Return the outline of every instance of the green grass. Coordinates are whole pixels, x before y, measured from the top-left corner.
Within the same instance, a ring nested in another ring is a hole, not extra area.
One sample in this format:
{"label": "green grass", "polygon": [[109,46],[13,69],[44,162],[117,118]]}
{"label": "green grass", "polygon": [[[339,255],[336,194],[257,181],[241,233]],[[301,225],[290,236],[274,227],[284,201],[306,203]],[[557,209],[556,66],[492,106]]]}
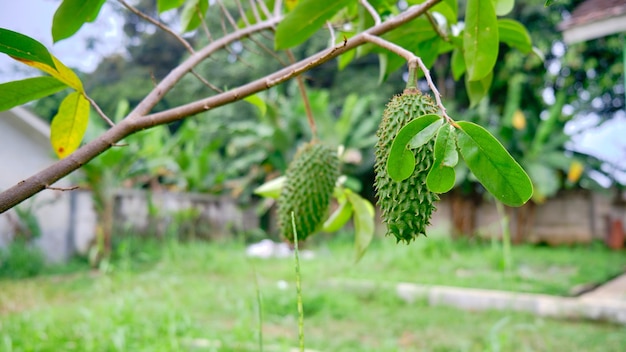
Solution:
{"label": "green grass", "polygon": [[[30,279],[0,281],[0,351],[258,351],[258,320],[255,273],[258,277],[263,306],[264,351],[286,351],[299,344],[293,259],[248,259],[243,255],[244,245],[235,243],[168,243],[161,248],[140,246],[130,240],[112,263],[108,274],[80,270],[71,274],[41,276]],[[402,281],[513,289],[518,288],[533,292],[566,292],[570,285],[615,275],[626,263],[624,254],[607,251],[597,246],[555,249],[527,246],[513,247],[513,274],[505,275],[499,271],[498,257],[489,246],[455,243],[439,238],[420,239],[410,246],[396,245],[389,239],[376,240],[361,262],[354,266],[352,247],[340,240],[318,246],[316,259],[302,260],[304,323],[306,347],[322,351],[622,351],[626,343],[626,327],[580,321],[564,321],[538,318],[527,314],[494,311],[470,312],[444,307],[432,307],[423,302],[407,304],[383,288],[363,291],[345,290],[324,284],[331,278],[351,278],[378,281]]]}

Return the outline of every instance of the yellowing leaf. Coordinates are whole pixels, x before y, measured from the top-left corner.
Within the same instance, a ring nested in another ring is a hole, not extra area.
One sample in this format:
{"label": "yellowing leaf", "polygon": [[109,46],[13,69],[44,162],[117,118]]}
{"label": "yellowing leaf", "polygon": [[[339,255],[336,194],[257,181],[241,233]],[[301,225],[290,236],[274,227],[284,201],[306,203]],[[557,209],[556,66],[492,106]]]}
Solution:
{"label": "yellowing leaf", "polygon": [[54,117],[51,124],[51,143],[55,152],[59,158],[63,158],[70,154],[78,148],[85,133],[87,126],[89,114],[89,102],[80,92],[73,92],[66,97],[61,103],[58,112]]}
{"label": "yellowing leaf", "polygon": [[578,181],[582,175],[584,170],[584,166],[581,162],[577,161],[573,161],[570,165],[570,167],[567,176],[567,180],[570,182],[574,183]]}
{"label": "yellowing leaf", "polygon": [[518,130],[522,130],[525,129],[526,125],[526,119],[524,113],[520,110],[519,109],[514,112],[512,122],[513,127]]}
{"label": "yellowing leaf", "polygon": [[209,0],[187,0],[182,10],[181,17],[181,27],[183,28],[183,32],[188,32],[194,30],[200,26],[202,22],[206,15],[209,5]]}
{"label": "yellowing leaf", "polygon": [[286,8],[287,6],[288,11],[290,11],[297,5],[298,1],[299,0],[286,0],[285,2]]}
{"label": "yellowing leaf", "polygon": [[79,92],[84,93],[82,83],[76,74],[55,57],[56,56],[51,55],[53,61],[56,67],[55,68],[44,63],[13,57],[14,59],[32,67],[34,67],[45,72]]}
{"label": "yellowing leaf", "polygon": [[269,181],[256,188],[253,192],[258,195],[269,198],[278,199],[280,195],[283,186],[286,180],[285,175],[280,177],[276,178]]}

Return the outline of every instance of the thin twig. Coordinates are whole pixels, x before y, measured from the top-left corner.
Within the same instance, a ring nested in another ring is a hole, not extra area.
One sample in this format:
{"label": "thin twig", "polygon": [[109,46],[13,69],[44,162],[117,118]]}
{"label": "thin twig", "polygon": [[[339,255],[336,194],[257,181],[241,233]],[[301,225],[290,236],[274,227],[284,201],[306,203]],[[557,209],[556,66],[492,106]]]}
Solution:
{"label": "thin twig", "polygon": [[271,13],[263,0],[257,0],[260,5],[260,7],[263,12],[267,18],[269,18],[271,17]]}
{"label": "thin twig", "polygon": [[204,18],[200,18],[201,22],[201,26],[210,44],[211,43],[213,42],[213,38],[211,34],[207,24]]}
{"label": "thin twig", "polygon": [[44,187],[48,190],[63,191],[63,192],[68,191],[72,191],[80,188],[79,186],[65,187],[59,187],[48,186]]}
{"label": "thin twig", "polygon": [[437,34],[440,38],[441,37],[444,41],[449,42],[450,40],[447,34],[442,31],[439,25],[434,17],[430,12],[426,12],[425,15],[427,18],[433,29]]}
{"label": "thin twig", "polygon": [[[317,129],[309,99],[306,90],[303,77],[300,74],[296,79],[300,93],[304,103],[305,109],[306,114],[309,126],[310,126],[313,140],[317,140]],[[293,55],[292,51],[288,49],[286,53],[289,59],[292,64],[296,62],[295,56]]]}
{"label": "thin twig", "polygon": [[[223,5],[221,1],[217,1],[221,9],[225,16],[228,20],[235,31],[238,30],[237,26],[232,17],[225,7]],[[249,63],[240,56],[229,47],[225,47],[229,54],[234,55],[235,59],[241,62],[246,66],[250,68],[255,67]],[[220,22],[223,33],[225,35],[229,34],[223,17],[220,17]]]}
{"label": "thin twig", "polygon": [[255,0],[249,0],[252,11],[256,21],[259,22],[261,22],[261,18],[259,14]]}
{"label": "thin twig", "polygon": [[261,49],[271,56],[275,58],[283,67],[288,65],[287,64],[287,63],[281,59],[279,55],[274,51],[269,48],[258,40],[256,39],[252,36],[251,35],[248,39],[255,43],[257,46],[261,47]]}
{"label": "thin twig", "polygon": [[241,0],[236,0],[235,2],[236,4],[241,18],[246,27],[250,25],[244,10],[240,1]]}
{"label": "thin twig", "polygon": [[[274,40],[274,39],[269,33],[263,32],[258,33],[266,39],[273,42]],[[274,33],[275,29],[275,28],[271,28],[271,29]]]}
{"label": "thin twig", "polygon": [[123,0],[118,0],[122,5],[135,14],[141,18],[153,24],[164,31],[171,35],[181,43],[185,47],[187,51],[193,54],[194,51],[191,45],[182,37],[166,25],[160,22],[145,14],[125,1]]}
{"label": "thin twig", "polygon": [[437,104],[441,111],[442,115],[448,123],[457,128],[461,128],[447,113],[447,111],[441,100],[441,95],[433,82],[431,77],[430,72],[423,62],[421,58],[416,56],[417,62],[419,66],[423,72],[426,79],[430,88],[433,92]]}
{"label": "thin twig", "polygon": [[104,113],[94,100],[86,94],[82,94],[89,102],[96,111],[98,114],[109,126],[114,127],[115,123]]}
{"label": "thin twig", "polygon": [[330,39],[331,46],[334,45],[335,45],[335,40],[336,40],[334,28],[333,28],[331,23],[329,22],[331,21],[327,21],[326,24],[328,28],[330,37],[331,41]]}
{"label": "thin twig", "polygon": [[223,1],[217,0],[216,0],[225,16],[231,25],[234,29],[238,29],[236,22],[230,13],[225,7],[222,2]]}
{"label": "thin twig", "polygon": [[273,28],[280,18],[272,18],[267,20],[229,34],[212,42],[188,58],[165,77],[154,90],[149,93],[130,113],[128,117],[134,119],[147,114],[166,93],[173,88],[176,83],[190,70],[207,58],[213,53],[228,46],[231,43],[256,33]]}
{"label": "thin twig", "polygon": [[386,40],[380,37],[372,35],[367,33],[363,33],[364,38],[366,41],[379,46],[400,56],[406,60],[407,62],[415,59],[416,55],[404,48],[396,44]]}
{"label": "thin twig", "polygon": [[199,80],[206,86],[214,91],[218,93],[222,93],[223,91],[218,87],[212,84],[205,79],[199,74],[194,70],[192,69],[190,72]]}
{"label": "thin twig", "polygon": [[374,20],[375,25],[379,25],[382,21],[379,15],[373,6],[366,0],[359,0],[360,4],[365,7],[366,11],[367,10]]}
{"label": "thin twig", "polygon": [[[235,31],[239,29],[236,22],[228,10],[223,4],[222,1],[219,0],[215,1],[219,4],[221,9],[228,21]],[[230,47],[228,52],[235,56],[239,59],[245,64],[250,67],[254,67],[250,64],[249,64],[242,59],[240,57],[237,53],[230,51]],[[222,19],[221,25],[225,35],[227,31],[224,21]]]}
{"label": "thin twig", "polygon": [[451,117],[450,118],[441,100],[441,95],[433,82],[429,71],[421,59],[421,58],[406,49],[384,39],[383,38],[364,33],[365,40],[373,44],[377,45],[402,57],[407,61],[409,65],[416,63],[424,74],[430,88],[433,92],[437,104],[441,111],[442,115],[446,120],[449,123],[458,128],[458,126]]}
{"label": "thin twig", "polygon": [[274,4],[274,16],[280,16],[281,14],[282,4],[282,0],[276,0]]}

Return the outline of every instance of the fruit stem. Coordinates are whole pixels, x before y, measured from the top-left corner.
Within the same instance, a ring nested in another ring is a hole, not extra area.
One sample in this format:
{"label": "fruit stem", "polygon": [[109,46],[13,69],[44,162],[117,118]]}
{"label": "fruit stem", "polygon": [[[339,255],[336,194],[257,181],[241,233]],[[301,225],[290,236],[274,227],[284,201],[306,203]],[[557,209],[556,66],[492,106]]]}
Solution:
{"label": "fruit stem", "polygon": [[[310,103],[306,90],[303,77],[299,75],[296,78],[300,94],[303,100],[306,114],[308,123],[311,130],[312,140],[317,140],[317,130]],[[286,52],[289,59],[292,64],[296,62],[295,56],[293,54],[291,50],[287,50]]]}
{"label": "fruit stem", "polygon": [[407,62],[409,74],[406,86],[406,89],[411,90],[417,90],[418,67],[423,72],[429,87],[432,91],[436,101],[437,105],[441,109],[441,114],[446,121],[456,128],[459,128],[458,124],[449,116],[441,100],[441,95],[432,80],[430,72],[421,59],[421,58],[408,50],[396,44],[379,37],[366,33],[362,33],[363,37],[366,41],[379,46],[392,52],[404,58]]}
{"label": "fruit stem", "polygon": [[417,89],[418,73],[418,64],[417,60],[409,60],[408,63],[408,77],[406,87],[406,89]]}

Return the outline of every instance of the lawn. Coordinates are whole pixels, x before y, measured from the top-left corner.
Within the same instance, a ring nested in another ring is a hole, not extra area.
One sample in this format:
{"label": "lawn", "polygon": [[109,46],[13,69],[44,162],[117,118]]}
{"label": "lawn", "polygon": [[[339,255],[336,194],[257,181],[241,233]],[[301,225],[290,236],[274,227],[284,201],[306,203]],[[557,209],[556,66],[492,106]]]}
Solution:
{"label": "lawn", "polygon": [[[294,284],[294,264],[292,259],[250,259],[245,257],[243,243],[175,243],[142,245],[130,240],[121,246],[106,273],[82,270],[69,274],[45,275],[30,279],[0,281],[0,351],[260,351],[257,291],[261,294],[263,347],[265,351],[286,351],[298,345],[296,298]],[[406,303],[384,288],[360,292],[326,285],[329,279],[364,279],[380,282],[402,281],[519,290],[530,292],[565,293],[575,284],[600,281],[615,275],[626,266],[626,255],[608,251],[599,246],[567,248],[513,247],[514,266],[510,273],[501,273],[499,252],[488,244],[455,243],[435,236],[406,246],[396,244],[390,239],[377,239],[361,262],[354,265],[352,247],[344,240],[323,241],[310,247],[317,256],[302,262],[303,295],[306,347],[321,351],[622,351],[626,343],[626,327],[588,322],[545,319],[519,313],[491,311],[470,312],[444,307],[430,307],[424,302]]]}

